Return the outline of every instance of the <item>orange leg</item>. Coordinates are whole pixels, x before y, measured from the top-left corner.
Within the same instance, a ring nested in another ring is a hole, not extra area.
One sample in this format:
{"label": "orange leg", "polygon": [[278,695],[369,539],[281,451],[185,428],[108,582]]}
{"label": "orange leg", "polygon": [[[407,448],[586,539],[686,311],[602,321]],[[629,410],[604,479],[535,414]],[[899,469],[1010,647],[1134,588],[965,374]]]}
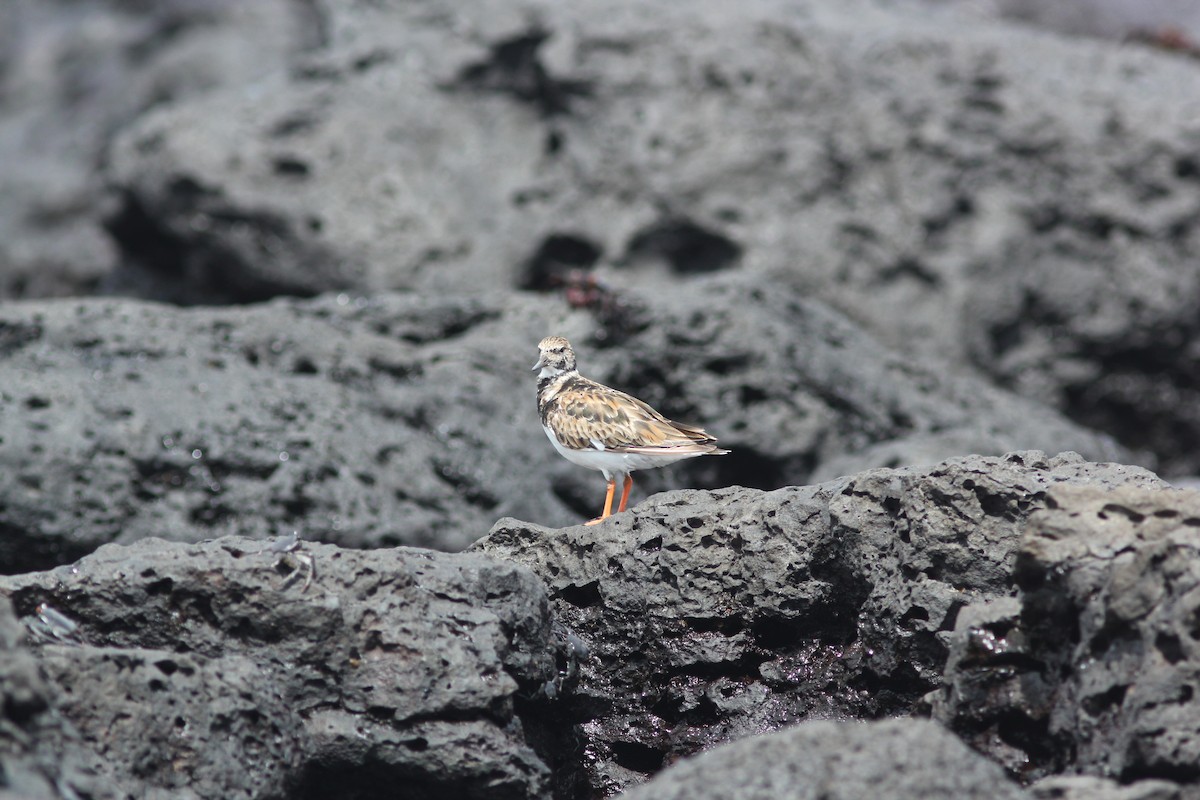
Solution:
{"label": "orange leg", "polygon": [[618,509],[617,508],[618,513],[625,511],[633,483],[631,475],[626,474],[623,490]]}
{"label": "orange leg", "polygon": [[609,480],[607,486],[607,493],[603,512],[601,516],[585,523],[585,525],[592,525],[597,524],[611,515],[611,510],[616,484],[615,480]]}

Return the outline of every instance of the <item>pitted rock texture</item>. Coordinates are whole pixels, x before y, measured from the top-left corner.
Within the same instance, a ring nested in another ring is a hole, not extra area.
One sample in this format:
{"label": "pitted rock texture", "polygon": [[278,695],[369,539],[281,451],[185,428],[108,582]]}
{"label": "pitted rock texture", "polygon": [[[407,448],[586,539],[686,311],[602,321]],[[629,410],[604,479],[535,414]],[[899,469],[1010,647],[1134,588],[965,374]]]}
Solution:
{"label": "pitted rock texture", "polygon": [[838,481],[766,492],[732,487],[714,492],[684,491],[660,495],[598,526],[552,530],[510,519],[502,520],[473,549],[527,565],[547,583],[555,616],[590,646],[592,658],[582,662],[578,690],[566,701],[581,724],[589,785],[602,794],[622,790],[678,758],[735,738],[814,719],[857,719],[909,714],[922,696],[938,685],[947,653],[943,640],[964,605],[1012,593],[1011,572],[1022,525],[1054,485],[1164,486],[1155,476],[1139,468],[1083,462],[1078,456],[1022,452],[1002,457],[953,459],[933,467],[870,471]]}
{"label": "pitted rock texture", "polygon": [[228,534],[269,537],[298,528],[302,537],[352,546],[414,544],[455,551],[482,536],[499,516],[520,515],[558,526],[595,516],[604,493],[600,474],[571,465],[555,453],[539,428],[531,366],[539,339],[552,329],[574,339],[586,374],[639,394],[676,419],[707,425],[734,454],[639,476],[638,497],[662,488],[740,484],[769,489],[806,482],[815,471],[845,471],[971,451],[996,454],[1018,446],[1081,450],[1092,459],[1119,458],[1122,452],[1107,439],[977,380],[952,376],[888,352],[837,314],[786,291],[765,294],[734,279],[681,288],[686,308],[656,297],[614,349],[611,321],[562,303],[521,295],[487,299],[389,294],[369,300],[342,295],[309,301],[281,300],[257,307],[185,310],[128,300],[12,303],[0,308],[0,572],[25,571],[70,562],[104,543],[162,534],[191,542]]}
{"label": "pitted rock texture", "polygon": [[648,783],[622,796],[628,800],[856,800],[869,797],[884,800],[1027,800],[1029,795],[1004,775],[1001,769],[973,752],[940,726],[925,720],[892,720],[866,723],[809,722],[784,731],[748,738],[707,752],[664,771]]}
{"label": "pitted rock texture", "polygon": [[964,612],[954,636],[944,686],[934,700],[934,713],[975,747],[1027,777],[1066,772],[1128,781],[1150,777],[1190,784],[1192,797],[1200,780],[1200,710],[1197,705],[1198,616],[1200,612],[1200,492],[1129,487],[1106,489],[1095,487],[1057,487],[1049,493],[1044,508],[1032,516],[1014,570],[1020,594],[998,606]]}
{"label": "pitted rock texture", "polygon": [[488,421],[515,428],[520,394],[503,392],[525,359],[464,358],[453,337],[500,313],[479,303],[433,304],[397,296],[363,309],[331,297],[314,305],[284,302],[253,309],[180,311],[152,304],[112,301],[10,305],[0,310],[4,416],[0,516],[8,571],[41,568],[80,556],[107,541],[127,542],[165,530],[178,539],[199,540],[222,534],[272,536],[298,527],[302,536],[356,546],[402,542],[459,549],[484,531],[506,495],[479,475],[490,472],[503,480],[488,448],[477,445]]}
{"label": "pitted rock texture", "polygon": [[[38,660],[25,645],[24,633],[7,598],[0,597],[0,696],[0,763],[4,782],[0,793],[21,798],[57,798],[56,784],[76,778],[90,769],[96,759],[82,748],[74,731],[62,731],[62,721],[51,712],[51,701],[57,694],[39,670]],[[53,747],[43,746],[52,741]]]}
{"label": "pitted rock texture", "polygon": [[[1055,484],[1162,487],[1144,470],[1024,452],[1030,448],[1157,468],[1169,476],[1200,474],[1200,131],[1195,59],[1164,36],[1119,43],[1070,39],[999,22],[960,0],[697,0],[693,3],[289,0],[6,0],[0,7],[0,574],[66,565],[106,543],[173,538],[93,555],[79,569],[0,580],[27,627],[44,600],[82,624],[65,642],[27,639],[0,596],[0,793],[26,798],[340,798],[587,797],[621,791],[689,752],[807,719],[894,716],[925,707],[1047,799],[1200,797],[1187,536],[1167,553],[1135,536],[1111,552],[1062,553],[1046,532],[1013,570],[1016,535]],[[553,332],[572,338],[587,373],[713,432],[733,453],[638,474],[634,502],[664,489],[742,487],[661,496],[599,529],[546,529],[589,519],[600,509],[601,479],[558,458],[537,428],[530,366],[538,339]],[[477,560],[416,553],[351,553],[313,544],[314,586],[255,543],[289,531],[338,546],[463,548],[495,526],[483,547],[530,563],[551,589],[550,611],[534,577]],[[1131,531],[1165,530],[1171,519],[1137,511]],[[109,300],[15,302],[13,298],[93,294]],[[1039,4],[1051,16],[1107,0]],[[148,563],[151,574],[111,566],[126,557]],[[1170,0],[1126,0],[1145,15]],[[1031,3],[995,0],[1011,14]]]}
{"label": "pitted rock texture", "polygon": [[304,727],[288,706],[283,684],[253,659],[234,655],[216,659],[159,649],[49,645],[34,651],[48,685],[53,688],[48,704],[63,725],[62,731],[48,731],[52,741],[56,732],[70,745],[91,750],[87,768],[99,779],[95,783],[55,770],[57,787],[96,796],[123,797],[122,792],[144,791],[150,796],[255,798],[281,796],[296,779],[304,750]]}
{"label": "pitted rock texture", "polygon": [[1200,473],[1194,308],[1200,298],[1200,272],[1194,266],[1200,215],[1193,62],[1147,47],[1062,38],[964,13],[958,4],[753,0],[735,5],[713,0],[681,6],[618,0],[581,5],[525,0],[380,6],[331,1],[314,6],[325,39],[302,58],[283,58],[269,78],[152,110],[121,131],[106,154],[104,174],[115,198],[105,222],[119,253],[120,273],[157,276],[160,296],[187,302],[244,301],[325,291],[562,289],[573,269],[593,269],[617,288],[658,293],[706,274],[744,272],[766,289],[789,284],[842,310],[891,345],[976,370],[1160,457],[1173,474]]}
{"label": "pitted rock texture", "polygon": [[[1,733],[33,755],[4,757],[4,774],[40,775],[64,797],[385,797],[401,784],[415,797],[548,798],[550,770],[527,741],[516,706],[532,707],[546,682],[556,680],[558,651],[543,587],[527,569],[479,556],[403,549],[363,552],[312,544],[281,554],[260,541],[229,537],[194,546],[148,538],[130,546],[109,545],[69,568],[0,579],[0,593],[28,620],[47,604],[80,626],[65,643],[19,644],[0,677],[6,699]],[[57,750],[72,756],[57,765],[44,759]],[[308,587],[302,558],[314,562]]]}

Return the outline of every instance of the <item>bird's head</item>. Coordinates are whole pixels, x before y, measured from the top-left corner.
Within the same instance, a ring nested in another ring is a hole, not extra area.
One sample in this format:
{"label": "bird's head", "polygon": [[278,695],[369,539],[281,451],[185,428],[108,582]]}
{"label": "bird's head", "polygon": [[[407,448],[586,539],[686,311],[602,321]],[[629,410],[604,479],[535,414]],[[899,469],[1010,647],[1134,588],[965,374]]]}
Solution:
{"label": "bird's head", "polygon": [[543,339],[539,344],[539,357],[532,370],[540,370],[540,377],[550,377],[576,369],[576,358],[569,342],[564,338],[556,336],[550,336]]}

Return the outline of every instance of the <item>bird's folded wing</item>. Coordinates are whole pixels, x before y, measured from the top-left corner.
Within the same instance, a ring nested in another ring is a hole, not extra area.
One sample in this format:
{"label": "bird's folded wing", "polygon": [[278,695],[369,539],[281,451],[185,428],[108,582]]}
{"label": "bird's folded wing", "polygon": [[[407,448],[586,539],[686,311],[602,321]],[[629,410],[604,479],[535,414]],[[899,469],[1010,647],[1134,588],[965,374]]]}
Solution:
{"label": "bird's folded wing", "polygon": [[684,452],[706,449],[715,440],[699,428],[674,423],[643,402],[622,392],[591,382],[574,386],[558,395],[546,419],[564,446],[576,449],[602,449],[613,452],[650,453],[667,451]]}

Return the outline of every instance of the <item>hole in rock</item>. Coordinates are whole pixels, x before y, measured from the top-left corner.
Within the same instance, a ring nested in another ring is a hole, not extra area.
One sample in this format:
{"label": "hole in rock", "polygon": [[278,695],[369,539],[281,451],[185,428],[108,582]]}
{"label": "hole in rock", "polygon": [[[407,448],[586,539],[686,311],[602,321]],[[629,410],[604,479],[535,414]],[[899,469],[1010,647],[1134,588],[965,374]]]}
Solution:
{"label": "hole in rock", "polygon": [[579,608],[584,608],[601,604],[602,600],[598,581],[594,581],[581,585],[568,585],[558,591],[558,596],[566,602]]}
{"label": "hole in rock", "polygon": [[600,258],[602,251],[598,245],[580,236],[569,234],[553,234],[545,238],[536,251],[526,262],[520,284],[521,289],[540,291],[550,291],[562,288],[565,282],[564,274],[573,269],[586,269],[592,267]]}
{"label": "hole in rock", "polygon": [[623,741],[612,741],[610,745],[614,759],[619,765],[633,771],[645,774],[653,774],[661,769],[664,761],[664,754],[659,750],[637,742]]}
{"label": "hole in rock", "polygon": [[741,256],[743,249],[739,244],[719,233],[708,230],[693,222],[686,220],[667,220],[645,229],[633,237],[628,247],[626,261],[663,259],[674,272],[681,275],[710,273],[734,266]]}

